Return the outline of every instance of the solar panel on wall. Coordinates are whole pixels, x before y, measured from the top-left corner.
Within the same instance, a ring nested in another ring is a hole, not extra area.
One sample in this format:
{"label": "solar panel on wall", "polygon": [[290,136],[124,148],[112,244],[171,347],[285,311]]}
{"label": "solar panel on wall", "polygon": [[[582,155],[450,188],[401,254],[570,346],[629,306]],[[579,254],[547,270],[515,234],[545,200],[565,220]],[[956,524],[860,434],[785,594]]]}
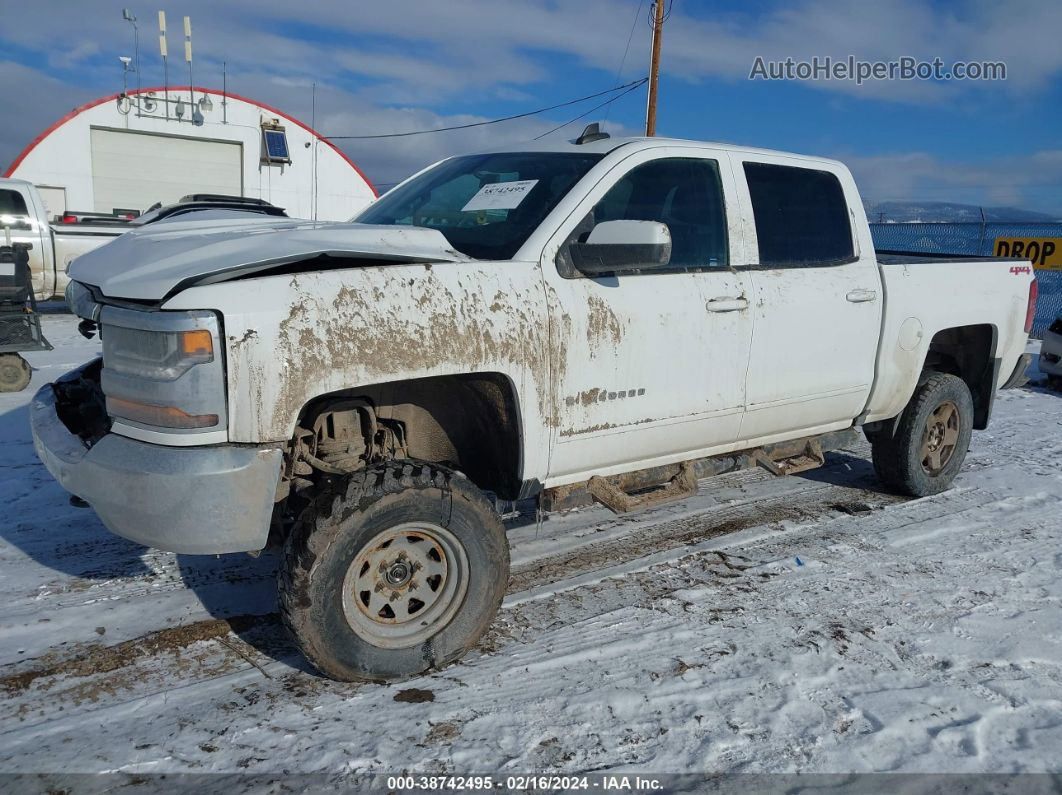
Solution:
{"label": "solar panel on wall", "polygon": [[267,156],[271,160],[286,160],[290,159],[287,141],[285,132],[281,130],[264,130]]}

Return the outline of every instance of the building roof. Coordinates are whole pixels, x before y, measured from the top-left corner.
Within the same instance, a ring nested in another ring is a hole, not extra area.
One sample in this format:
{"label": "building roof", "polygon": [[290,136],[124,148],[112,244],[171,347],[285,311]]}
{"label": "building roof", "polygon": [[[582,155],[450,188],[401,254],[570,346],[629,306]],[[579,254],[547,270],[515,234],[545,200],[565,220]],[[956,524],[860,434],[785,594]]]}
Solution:
{"label": "building roof", "polygon": [[[300,120],[270,105],[232,92],[197,86],[175,86],[168,87],[179,92],[189,89],[194,93],[209,94],[254,105],[303,129],[329,146],[358,173],[368,186],[374,195],[379,195],[374,185],[359,167],[334,143]],[[54,131],[83,112],[103,104],[116,101],[121,94],[116,93],[96,99],[77,107],[49,126],[31,141],[8,167],[2,176],[10,177],[29,154]],[[152,92],[159,93],[165,91],[167,87],[155,86],[129,90],[123,93],[130,96]]]}

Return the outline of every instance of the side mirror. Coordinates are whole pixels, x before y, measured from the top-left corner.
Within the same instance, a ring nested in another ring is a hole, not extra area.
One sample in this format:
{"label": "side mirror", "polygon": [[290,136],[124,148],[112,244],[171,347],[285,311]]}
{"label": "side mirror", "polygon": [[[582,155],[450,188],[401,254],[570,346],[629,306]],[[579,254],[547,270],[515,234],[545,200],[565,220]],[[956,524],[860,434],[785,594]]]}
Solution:
{"label": "side mirror", "polygon": [[568,247],[573,265],[582,273],[593,276],[612,273],[619,270],[638,269],[656,269],[669,265],[672,248],[671,234],[666,224],[653,221],[629,220],[604,221],[594,226],[586,241],[570,243]]}

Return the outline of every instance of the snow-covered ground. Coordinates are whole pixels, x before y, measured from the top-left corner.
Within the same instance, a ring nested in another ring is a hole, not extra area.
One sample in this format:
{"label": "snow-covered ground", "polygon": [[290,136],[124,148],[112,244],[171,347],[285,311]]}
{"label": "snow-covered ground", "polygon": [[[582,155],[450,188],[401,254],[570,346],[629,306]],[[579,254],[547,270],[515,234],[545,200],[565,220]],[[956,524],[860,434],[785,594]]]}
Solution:
{"label": "snow-covered ground", "polygon": [[656,772],[1061,771],[1062,745],[1062,396],[1033,386],[1000,394],[991,430],[976,433],[967,465],[953,490],[934,498],[906,501],[877,490],[865,445],[830,456],[826,468],[781,480],[754,471],[703,482],[698,497],[626,518],[596,508],[548,518],[539,527],[531,515],[510,520],[514,578],[498,620],[478,649],[452,668],[397,686],[337,684],[311,673],[289,645],[275,619],[273,556],[201,558],[150,551],[106,533],[91,510],[75,508],[35,459],[27,426],[27,402],[35,389],[91,356],[98,346],[79,337],[69,315],[49,315],[44,325],[56,351],[26,357],[38,368],[27,391],[0,397],[0,762],[0,772],[78,771],[409,772],[651,771]]}

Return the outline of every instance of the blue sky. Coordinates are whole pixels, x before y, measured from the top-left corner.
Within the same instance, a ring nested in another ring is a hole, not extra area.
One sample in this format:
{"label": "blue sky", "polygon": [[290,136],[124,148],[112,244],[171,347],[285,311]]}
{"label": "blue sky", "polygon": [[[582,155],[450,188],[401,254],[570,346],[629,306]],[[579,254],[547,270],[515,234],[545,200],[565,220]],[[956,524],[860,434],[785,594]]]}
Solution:
{"label": "blue sky", "polygon": [[[658,133],[836,156],[850,164],[866,196],[873,200],[954,201],[1023,207],[1062,215],[1062,50],[1056,42],[1062,27],[1062,4],[1054,0],[938,2],[805,0],[737,3],[673,0],[665,33]],[[317,82],[317,128],[326,134],[372,134],[464,123],[546,106],[639,77],[647,72],[650,0],[582,0],[578,3],[523,0],[395,0],[376,7],[363,2],[279,2],[273,0],[136,4],[125,0],[140,19],[144,84],[161,83],[155,17],[160,6],[170,16],[170,51],[179,51],[180,16],[192,16],[198,84],[220,85],[221,60],[228,61],[229,88],[310,121],[310,84]],[[19,5],[19,23],[0,30],[0,94],[8,111],[0,117],[0,165],[9,162],[41,129],[76,105],[122,88],[118,55],[132,54],[132,30],[121,18],[122,2],[44,2]],[[815,57],[885,60],[908,56],[923,59],[1004,61],[1009,79],[998,82],[766,82],[747,79],[754,60]],[[379,142],[346,142],[342,145],[375,182],[391,183],[438,157],[539,134],[591,107],[594,102],[534,118],[466,131]],[[618,101],[608,113],[613,133],[638,133],[644,122],[645,94],[640,90]],[[556,134],[571,137],[588,121],[604,117],[602,110]],[[621,72],[621,58],[633,25],[634,34]]]}

